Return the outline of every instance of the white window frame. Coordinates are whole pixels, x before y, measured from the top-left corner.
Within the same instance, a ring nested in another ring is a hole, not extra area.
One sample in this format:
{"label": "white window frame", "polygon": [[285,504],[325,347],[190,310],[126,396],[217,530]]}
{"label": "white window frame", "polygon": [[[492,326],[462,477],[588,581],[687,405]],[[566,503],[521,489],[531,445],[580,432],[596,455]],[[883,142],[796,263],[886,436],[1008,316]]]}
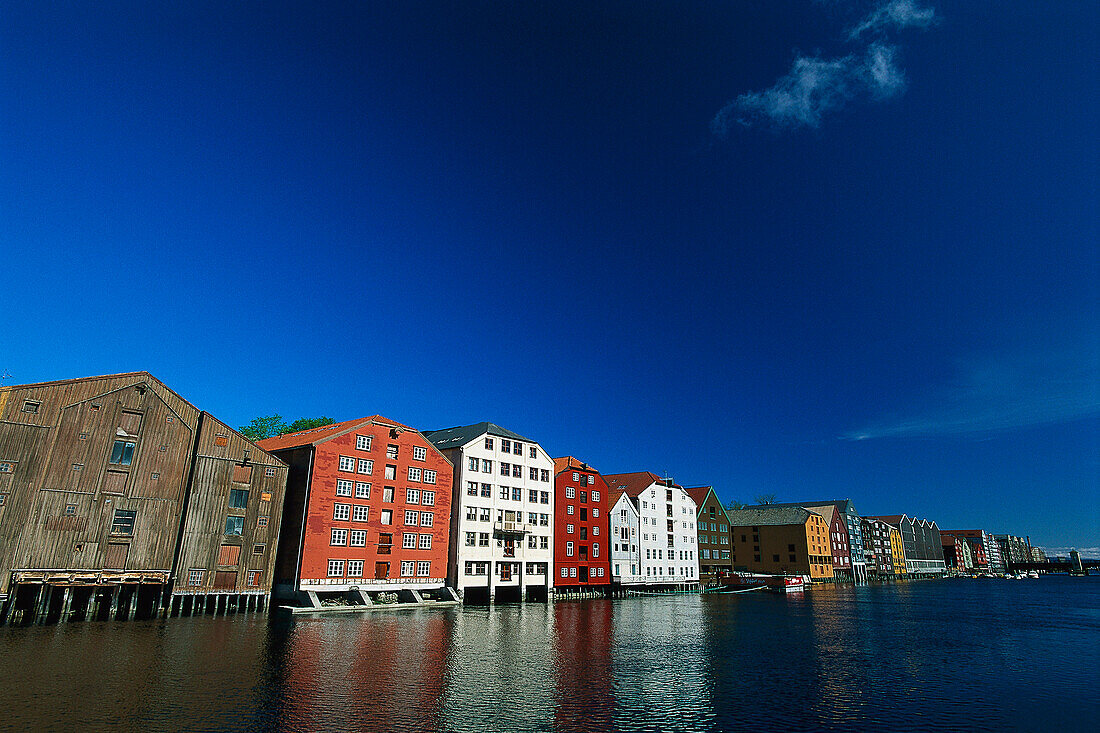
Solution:
{"label": "white window frame", "polygon": [[338,521],[348,521],[350,516],[351,508],[351,504],[338,503],[334,503],[333,520]]}
{"label": "white window frame", "polygon": [[356,435],[356,450],[370,451],[372,443],[372,436]]}
{"label": "white window frame", "polygon": [[374,461],[371,459],[365,459],[359,458],[357,464],[357,473],[362,474],[369,475],[373,474],[373,467]]}
{"label": "white window frame", "polygon": [[412,451],[412,455],[414,460],[422,461],[426,460],[427,453],[427,449],[422,446],[413,446]]}
{"label": "white window frame", "polygon": [[416,549],[417,533],[406,533],[402,533],[402,549]]}
{"label": "white window frame", "polygon": [[344,577],[345,565],[345,560],[328,559],[328,572],[327,577]]}
{"label": "white window frame", "polygon": [[355,458],[348,456],[339,455],[338,470],[348,472],[354,472],[355,468]]}
{"label": "white window frame", "polygon": [[419,534],[419,540],[418,549],[425,550],[432,549],[432,541],[433,535],[429,534]]}

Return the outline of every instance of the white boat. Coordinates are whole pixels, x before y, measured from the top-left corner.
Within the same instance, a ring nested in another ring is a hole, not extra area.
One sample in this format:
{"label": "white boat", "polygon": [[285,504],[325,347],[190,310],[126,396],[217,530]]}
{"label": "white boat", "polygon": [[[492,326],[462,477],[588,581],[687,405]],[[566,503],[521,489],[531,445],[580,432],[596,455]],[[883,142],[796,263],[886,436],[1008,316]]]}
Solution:
{"label": "white boat", "polygon": [[1039,572],[1035,570],[1030,570],[1027,574],[1029,578],[1033,578],[1035,579],[1039,578]]}

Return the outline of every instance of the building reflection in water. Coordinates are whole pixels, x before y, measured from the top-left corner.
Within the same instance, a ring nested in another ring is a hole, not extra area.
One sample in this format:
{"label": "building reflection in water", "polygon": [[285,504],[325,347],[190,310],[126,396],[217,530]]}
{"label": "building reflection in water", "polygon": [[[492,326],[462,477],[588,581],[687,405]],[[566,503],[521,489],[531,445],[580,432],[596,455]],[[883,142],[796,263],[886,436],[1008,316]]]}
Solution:
{"label": "building reflection in water", "polygon": [[358,615],[295,619],[282,658],[292,660],[281,668],[281,699],[277,703],[280,728],[298,731],[356,730],[361,731],[433,731],[442,729],[441,709],[455,616],[454,612],[420,611],[388,614],[375,612],[368,619]]}
{"label": "building reflection in water", "polygon": [[612,676],[613,684],[611,695],[616,701],[611,729],[623,731],[642,730],[705,730],[712,727],[716,718],[709,675],[708,625],[704,610],[705,599],[697,595],[687,596],[674,595],[667,598],[639,597],[616,601],[613,610]]}
{"label": "building reflection in water", "polygon": [[553,616],[553,654],[555,698],[554,730],[564,732],[574,731],[583,732],[612,730],[615,702],[612,685],[613,602],[605,598],[576,602],[565,601],[556,603],[551,609]]}

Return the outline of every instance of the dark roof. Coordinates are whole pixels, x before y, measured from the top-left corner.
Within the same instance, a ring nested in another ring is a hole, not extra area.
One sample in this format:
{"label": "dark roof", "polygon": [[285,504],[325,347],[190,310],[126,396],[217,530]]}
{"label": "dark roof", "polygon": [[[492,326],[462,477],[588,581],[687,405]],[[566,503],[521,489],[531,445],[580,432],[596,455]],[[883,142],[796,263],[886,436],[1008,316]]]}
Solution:
{"label": "dark roof", "polygon": [[622,490],[633,498],[637,498],[641,492],[655,483],[662,483],[665,481],[652,472],[647,471],[641,472],[603,475],[603,477],[610,490]]}
{"label": "dark roof", "polygon": [[762,505],[749,505],[744,508],[758,508],[766,506],[771,507],[819,507],[827,505],[833,505],[842,513],[846,513],[850,510],[853,514],[857,514],[849,499],[842,499],[840,500],[830,500],[799,502],[777,503]]}
{"label": "dark roof", "polygon": [[491,422],[482,422],[475,424],[448,428],[440,430],[424,432],[425,437],[439,449],[461,447],[478,437],[485,434],[534,443],[535,441],[501,427]]}
{"label": "dark roof", "polygon": [[415,429],[379,415],[370,416],[312,428],[302,431],[272,437],[256,442],[260,447],[266,450],[283,450],[308,445],[316,445],[341,435],[362,425],[368,423],[411,430]]}
{"label": "dark roof", "polygon": [[746,526],[776,526],[797,524],[804,525],[810,516],[810,512],[802,507],[794,506],[768,506],[761,508],[749,508],[737,510],[725,510],[731,526],[741,527]]}

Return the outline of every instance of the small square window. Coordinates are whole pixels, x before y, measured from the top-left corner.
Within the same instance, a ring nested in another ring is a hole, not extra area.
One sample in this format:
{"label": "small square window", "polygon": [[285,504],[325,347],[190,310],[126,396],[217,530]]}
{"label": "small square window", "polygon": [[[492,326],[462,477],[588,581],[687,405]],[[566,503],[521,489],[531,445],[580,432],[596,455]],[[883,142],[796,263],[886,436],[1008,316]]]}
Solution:
{"label": "small square window", "polygon": [[75,516],[76,512],[76,505],[70,504],[65,507],[64,516]]}
{"label": "small square window", "polygon": [[274,477],[276,474],[276,469],[272,467],[266,467],[265,470],[265,476],[270,477]]}
{"label": "small square window", "polygon": [[261,527],[266,527],[268,524],[268,516],[260,516],[257,520],[257,525]]}
{"label": "small square window", "polygon": [[86,432],[81,432],[79,435],[79,439],[82,440],[87,440],[89,436],[90,435]]}
{"label": "small square window", "polygon": [[22,407],[22,412],[33,414],[37,414],[41,405],[41,401],[29,400],[25,400]]}
{"label": "small square window", "polygon": [[158,480],[160,476],[159,472],[155,472],[150,475],[151,480]]}
{"label": "small square window", "polygon": [[223,447],[227,446],[228,442],[228,434],[215,434],[214,444],[219,447]]}

